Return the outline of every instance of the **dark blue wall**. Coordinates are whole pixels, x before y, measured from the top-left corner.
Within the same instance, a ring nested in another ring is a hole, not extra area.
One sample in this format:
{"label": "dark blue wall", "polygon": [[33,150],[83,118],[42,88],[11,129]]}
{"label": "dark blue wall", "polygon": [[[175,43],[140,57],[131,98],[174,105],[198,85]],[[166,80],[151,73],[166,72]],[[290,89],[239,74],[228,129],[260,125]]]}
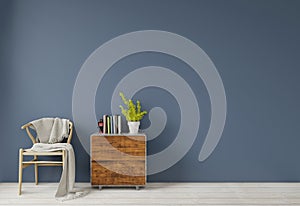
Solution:
{"label": "dark blue wall", "polygon": [[[165,66],[177,72],[182,71],[182,75],[195,91],[197,98],[201,100],[201,124],[198,136],[190,151],[174,166],[163,172],[149,176],[148,181],[300,181],[300,136],[299,132],[300,100],[300,61],[300,12],[300,2],[295,0],[286,1],[267,0],[191,1],[101,0],[43,0],[0,0],[0,70],[1,112],[0,123],[1,139],[0,160],[2,164],[0,171],[0,181],[17,181],[18,155],[18,147],[30,147],[30,141],[19,127],[24,123],[45,116],[58,116],[72,119],[72,93],[76,78],[83,63],[92,52],[107,41],[122,34],[134,31],[151,29],[169,31],[183,36],[195,42],[207,53],[216,66],[224,84],[227,100],[227,120],[221,140],[212,155],[204,162],[197,162],[198,155],[210,121],[209,98],[202,81],[189,74],[189,68],[177,59],[155,53],[137,54],[125,58],[112,68],[103,81],[112,84],[119,78],[116,67],[130,68],[153,65]],[[171,105],[174,125],[180,124],[176,119],[178,114],[176,102],[169,94],[156,88],[148,88],[137,93],[137,97],[150,106],[155,106],[154,94],[164,97],[159,99],[158,104],[162,107]],[[77,181],[89,181],[89,156],[82,146],[75,132],[73,139],[73,144],[77,159]],[[153,141],[149,141],[148,150],[150,154],[160,151],[174,140],[167,134],[177,129],[168,127],[165,132]],[[109,105],[100,103],[103,97],[110,97],[113,88],[100,85],[97,95],[97,114],[109,113]],[[58,181],[60,172],[59,168],[41,168],[40,181]],[[33,181],[33,169],[25,169],[24,181]],[[110,99],[106,98],[103,102],[110,103]]]}

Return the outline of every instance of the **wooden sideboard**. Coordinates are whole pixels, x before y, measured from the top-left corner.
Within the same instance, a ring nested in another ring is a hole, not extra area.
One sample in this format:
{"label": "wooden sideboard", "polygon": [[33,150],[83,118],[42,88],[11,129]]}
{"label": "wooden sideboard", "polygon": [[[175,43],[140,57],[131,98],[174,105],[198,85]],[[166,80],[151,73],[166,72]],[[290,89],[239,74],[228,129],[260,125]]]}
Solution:
{"label": "wooden sideboard", "polygon": [[90,148],[91,160],[90,162],[91,166],[91,182],[92,186],[99,186],[100,190],[104,186],[134,186],[138,189],[141,186],[145,186],[146,182],[146,134],[138,134],[134,135],[130,134],[93,134],[91,137],[91,144]]}

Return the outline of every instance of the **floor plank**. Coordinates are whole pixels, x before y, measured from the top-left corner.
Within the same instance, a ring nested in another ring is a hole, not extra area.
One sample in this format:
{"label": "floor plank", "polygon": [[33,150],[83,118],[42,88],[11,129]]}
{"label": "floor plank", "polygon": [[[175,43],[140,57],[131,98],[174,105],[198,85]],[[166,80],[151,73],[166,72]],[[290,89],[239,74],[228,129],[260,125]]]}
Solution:
{"label": "floor plank", "polygon": [[32,183],[23,183],[22,192],[21,196],[17,196],[18,183],[0,183],[0,205],[74,205],[83,205],[87,206],[92,205],[178,205],[216,205],[220,206],[225,205],[251,205],[255,206],[262,205],[300,205],[300,183],[148,183],[146,187],[139,190],[132,188],[103,188],[101,191],[95,188],[91,188],[89,183],[77,183],[76,186],[85,188],[91,190],[87,196],[73,200],[67,201],[61,203],[54,198],[58,183],[41,183],[37,186]]}

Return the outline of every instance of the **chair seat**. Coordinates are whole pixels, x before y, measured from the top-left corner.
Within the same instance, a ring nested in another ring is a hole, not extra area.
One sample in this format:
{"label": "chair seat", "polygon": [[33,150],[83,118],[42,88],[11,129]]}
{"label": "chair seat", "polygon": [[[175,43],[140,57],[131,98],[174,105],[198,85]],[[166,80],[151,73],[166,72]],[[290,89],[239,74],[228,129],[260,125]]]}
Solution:
{"label": "chair seat", "polygon": [[63,151],[62,150],[50,152],[39,152],[33,151],[30,149],[27,149],[23,150],[23,155],[30,156],[35,155],[48,156],[52,156],[63,155]]}

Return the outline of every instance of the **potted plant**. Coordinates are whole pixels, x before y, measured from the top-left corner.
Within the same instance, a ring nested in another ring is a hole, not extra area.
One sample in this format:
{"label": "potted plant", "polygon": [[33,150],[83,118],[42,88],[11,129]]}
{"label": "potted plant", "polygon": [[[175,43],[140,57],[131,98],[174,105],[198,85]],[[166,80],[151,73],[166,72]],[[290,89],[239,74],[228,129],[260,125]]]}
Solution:
{"label": "potted plant", "polygon": [[120,106],[122,113],[125,117],[128,122],[129,132],[130,133],[134,133],[134,134],[138,133],[139,125],[140,125],[140,121],[147,112],[148,111],[141,111],[141,106],[140,101],[136,100],[136,106],[134,103],[131,99],[127,100],[122,92],[120,92],[120,97],[121,95],[122,100],[127,107],[127,109],[125,109],[121,104]]}

